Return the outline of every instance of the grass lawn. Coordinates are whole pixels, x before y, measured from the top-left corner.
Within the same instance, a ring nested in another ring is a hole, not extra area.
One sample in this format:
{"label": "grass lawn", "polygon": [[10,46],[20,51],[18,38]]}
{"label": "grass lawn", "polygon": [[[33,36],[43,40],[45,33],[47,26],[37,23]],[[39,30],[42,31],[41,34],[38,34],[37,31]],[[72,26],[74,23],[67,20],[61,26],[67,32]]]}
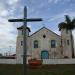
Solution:
{"label": "grass lawn", "polygon": [[[75,65],[43,65],[41,68],[37,69],[31,69],[27,68],[27,75],[75,75]],[[23,70],[22,65],[9,65],[3,64],[5,65],[0,64],[0,75],[23,75],[23,71],[21,70]]]}

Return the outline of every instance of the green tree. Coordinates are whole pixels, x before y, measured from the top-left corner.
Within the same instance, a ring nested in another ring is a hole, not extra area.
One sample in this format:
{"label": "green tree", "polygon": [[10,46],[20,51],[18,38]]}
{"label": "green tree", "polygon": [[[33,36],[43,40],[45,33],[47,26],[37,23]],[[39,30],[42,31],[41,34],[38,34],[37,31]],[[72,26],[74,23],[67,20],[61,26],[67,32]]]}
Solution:
{"label": "green tree", "polygon": [[73,39],[72,30],[74,30],[75,28],[75,18],[72,19],[72,21],[68,15],[65,15],[65,22],[58,23],[60,24],[58,25],[60,32],[62,28],[63,29],[66,29],[71,31],[71,37],[72,49],[72,58],[74,58],[74,49],[73,44],[74,40]]}

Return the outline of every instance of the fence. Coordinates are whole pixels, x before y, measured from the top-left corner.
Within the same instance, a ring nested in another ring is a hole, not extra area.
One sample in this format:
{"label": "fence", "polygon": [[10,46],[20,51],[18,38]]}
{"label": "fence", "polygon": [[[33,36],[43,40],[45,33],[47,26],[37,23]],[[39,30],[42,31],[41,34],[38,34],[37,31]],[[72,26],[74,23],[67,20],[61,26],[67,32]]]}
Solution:
{"label": "fence", "polygon": [[43,59],[43,64],[75,64],[75,59]]}

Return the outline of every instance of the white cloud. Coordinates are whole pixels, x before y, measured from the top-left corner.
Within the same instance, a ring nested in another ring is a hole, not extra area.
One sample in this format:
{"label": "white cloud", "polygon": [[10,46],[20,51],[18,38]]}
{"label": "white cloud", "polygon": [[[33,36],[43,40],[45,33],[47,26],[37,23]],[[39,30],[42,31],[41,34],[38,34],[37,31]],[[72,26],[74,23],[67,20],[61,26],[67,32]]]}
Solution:
{"label": "white cloud", "polygon": [[[16,50],[15,51],[16,43],[17,30],[14,25],[16,24],[14,23],[12,23],[8,22],[8,18],[14,18],[14,12],[18,6],[19,4],[17,3],[21,0],[4,0],[6,1],[2,0],[0,3],[0,52],[4,52],[8,51],[9,46],[12,46],[13,48],[12,52],[15,52]],[[8,5],[8,6],[7,7],[7,5]],[[17,27],[17,26],[16,25],[16,27]],[[15,34],[14,35],[14,33],[15,33]]]}
{"label": "white cloud", "polygon": [[75,12],[71,12],[67,11],[69,12],[65,12],[55,15],[48,20],[51,21],[55,21],[55,20],[64,18],[64,15],[68,15],[73,18],[75,17]]}
{"label": "white cloud", "polygon": [[3,16],[7,16],[8,14],[8,9],[6,9],[5,5],[2,3],[0,3],[0,17]]}
{"label": "white cloud", "polygon": [[57,4],[59,2],[63,3],[72,1],[70,0],[48,0],[48,3],[52,3]]}
{"label": "white cloud", "polygon": [[27,25],[30,29],[31,29],[31,25]]}
{"label": "white cloud", "polygon": [[[0,17],[9,17],[7,16],[11,15],[13,16],[14,14],[14,10],[15,12],[17,5],[18,7],[17,1],[19,0],[11,0],[7,1],[7,0],[5,2],[1,1],[0,4]],[[14,4],[12,5],[7,6],[7,5],[10,1]]]}
{"label": "white cloud", "polygon": [[71,0],[65,0],[68,2],[73,1]]}
{"label": "white cloud", "polygon": [[48,0],[48,3],[55,3],[56,4],[62,0]]}
{"label": "white cloud", "polygon": [[52,18],[48,20],[50,21],[54,21],[63,17],[64,17],[65,13],[61,13],[63,14],[54,15],[56,16],[50,17]]}
{"label": "white cloud", "polygon": [[50,3],[54,0],[48,0],[48,3]]}
{"label": "white cloud", "polygon": [[61,0],[54,0],[54,3],[57,3]]}
{"label": "white cloud", "polygon": [[59,35],[61,35],[60,31],[56,30],[52,31]]}
{"label": "white cloud", "polygon": [[4,10],[0,12],[0,16],[7,16],[8,15],[8,11],[6,10]]}
{"label": "white cloud", "polygon": [[[8,6],[8,9],[5,3],[5,2],[1,1],[0,4],[0,51],[2,51],[2,49],[7,49],[10,45],[14,47],[16,43],[16,35],[14,34],[9,33],[12,31],[15,31],[17,29],[14,29],[13,24],[8,22],[8,18],[10,18],[8,16],[10,15],[10,11],[8,10],[9,8]],[[12,14],[11,18],[13,16]],[[13,42],[10,42],[11,41]]]}
{"label": "white cloud", "polygon": [[9,0],[6,2],[10,5],[16,4],[19,0]]}
{"label": "white cloud", "polygon": [[7,18],[0,18],[0,43],[1,41],[0,45],[0,49],[4,48],[7,49],[10,45],[14,47],[15,47],[16,43],[16,35],[9,32],[14,31],[16,32],[16,28],[14,28],[12,23],[9,23]]}
{"label": "white cloud", "polygon": [[57,4],[59,2],[63,3],[66,2],[70,2],[72,0],[54,0],[54,3]]}

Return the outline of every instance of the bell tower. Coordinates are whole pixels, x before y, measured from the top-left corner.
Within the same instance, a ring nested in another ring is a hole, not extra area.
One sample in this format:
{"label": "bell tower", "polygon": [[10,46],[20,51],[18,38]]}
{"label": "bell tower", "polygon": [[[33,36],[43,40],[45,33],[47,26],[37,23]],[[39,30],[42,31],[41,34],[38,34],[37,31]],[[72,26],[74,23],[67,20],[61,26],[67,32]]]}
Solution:
{"label": "bell tower", "polygon": [[[18,64],[23,63],[23,26],[22,26],[18,28],[17,27],[18,33],[16,44],[16,60]],[[27,38],[29,36],[30,28],[27,27]]]}
{"label": "bell tower", "polygon": [[70,30],[65,29],[61,29],[61,37],[62,43],[63,53],[63,57],[66,58],[72,58],[72,41],[71,37],[72,35],[72,31]]}

